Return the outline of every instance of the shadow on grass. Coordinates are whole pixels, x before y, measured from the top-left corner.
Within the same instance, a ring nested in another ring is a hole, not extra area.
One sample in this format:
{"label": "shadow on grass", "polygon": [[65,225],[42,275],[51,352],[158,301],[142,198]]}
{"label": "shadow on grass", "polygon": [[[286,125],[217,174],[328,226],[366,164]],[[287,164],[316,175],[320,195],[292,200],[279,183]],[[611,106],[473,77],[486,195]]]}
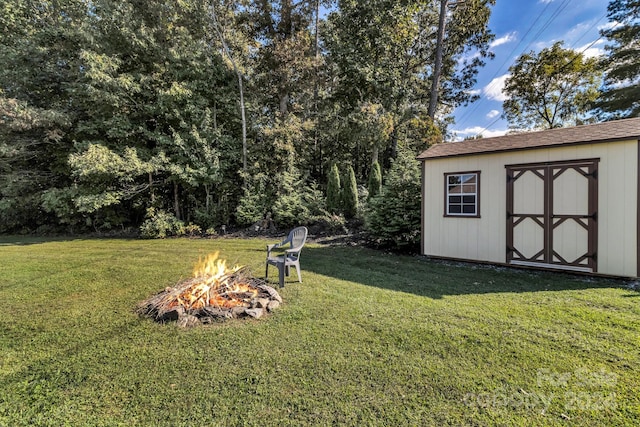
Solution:
{"label": "shadow on grass", "polygon": [[618,280],[570,274],[559,272],[548,272],[478,264],[430,260],[424,257],[397,255],[360,247],[345,247],[327,246],[305,248],[301,259],[303,279],[305,270],[321,275],[366,285],[438,299],[448,295],[482,294],[491,293],[518,293],[544,291],[577,290],[583,289],[621,287],[625,284],[623,280]]}
{"label": "shadow on grass", "polygon": [[79,240],[84,240],[83,238],[75,236],[58,236],[54,237],[40,236],[28,236],[6,235],[0,235],[0,247],[5,246],[25,246],[48,243],[53,242],[61,242]]}

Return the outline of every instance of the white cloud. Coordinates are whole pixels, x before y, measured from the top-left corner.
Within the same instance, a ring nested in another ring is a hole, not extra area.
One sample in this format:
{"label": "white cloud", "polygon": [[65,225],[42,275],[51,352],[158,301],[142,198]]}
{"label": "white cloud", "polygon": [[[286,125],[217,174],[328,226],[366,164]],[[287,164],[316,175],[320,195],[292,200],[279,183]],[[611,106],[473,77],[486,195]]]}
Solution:
{"label": "white cloud", "polygon": [[599,45],[601,46],[605,44],[605,40],[599,40],[591,46],[592,43],[587,44],[576,49],[577,52],[582,52],[584,56],[588,58],[592,57],[596,57],[604,55],[606,53],[602,47],[598,47]]}
{"label": "white cloud", "polygon": [[490,45],[490,49],[494,48],[503,44],[505,44],[515,40],[516,39],[517,31],[516,33],[515,31],[508,34],[493,41]]}
{"label": "white cloud", "polygon": [[504,135],[510,130],[506,129],[492,130],[487,130],[480,126],[475,126],[459,130],[454,130],[452,131],[455,136],[454,140],[457,141],[463,140],[466,137],[470,137],[475,136],[481,134],[483,138],[495,137]]}
{"label": "white cloud", "polygon": [[486,114],[486,116],[489,120],[490,119],[494,118],[500,115],[500,112],[497,110],[491,110],[490,112]]}
{"label": "white cloud", "polygon": [[612,29],[613,28],[620,24],[619,22],[615,21],[611,21],[599,26],[597,28],[599,31]]}
{"label": "white cloud", "polygon": [[546,4],[551,3],[555,0],[539,0],[539,3]]}
{"label": "white cloud", "polygon": [[488,85],[483,88],[483,92],[487,99],[501,102],[507,100],[508,98],[503,92],[505,81],[511,74],[504,74],[504,75],[494,78]]}

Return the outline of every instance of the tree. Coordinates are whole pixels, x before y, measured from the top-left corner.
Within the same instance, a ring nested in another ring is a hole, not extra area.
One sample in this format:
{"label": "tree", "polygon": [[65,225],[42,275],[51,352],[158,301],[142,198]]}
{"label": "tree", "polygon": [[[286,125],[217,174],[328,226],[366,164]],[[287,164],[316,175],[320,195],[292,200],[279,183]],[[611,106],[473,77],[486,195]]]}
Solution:
{"label": "tree", "polygon": [[640,116],[640,3],[636,0],[612,0],[608,6],[608,20],[615,25],[600,33],[612,43],[606,46],[609,55],[604,62],[605,72],[605,77],[601,95],[596,104],[596,111],[603,119],[608,119]]}
{"label": "tree", "polygon": [[80,0],[31,2],[27,0],[16,0],[0,4],[0,43],[0,232],[26,231],[54,225],[64,216],[64,226],[73,226],[79,220],[64,198],[70,194],[62,192],[43,200],[50,187],[66,186],[70,183],[67,156],[73,146],[73,126],[79,115],[72,95],[78,88],[81,65],[81,52],[89,37],[86,31],[86,2]]}
{"label": "tree", "polygon": [[386,177],[386,181],[383,186],[381,195],[371,200],[369,212],[366,217],[366,226],[373,239],[380,245],[411,250],[417,249],[420,240],[421,220],[421,212],[420,208],[421,196],[420,168],[413,152],[402,149],[393,163]]}
{"label": "tree", "polygon": [[373,163],[369,177],[368,184],[368,196],[369,200],[377,196],[381,193],[382,183],[382,178],[380,166],[377,161]]}
{"label": "tree", "polygon": [[[399,132],[405,122],[417,116],[427,117],[431,86],[435,87],[439,93],[436,111],[444,116],[456,107],[476,99],[469,90],[475,83],[475,75],[485,59],[490,57],[489,44],[493,37],[487,26],[492,0],[471,0],[462,2],[447,15],[447,31],[441,43],[437,43],[440,2],[421,0],[379,0],[364,2],[353,0],[340,0],[338,9],[329,16],[324,38],[328,62],[335,77],[335,84],[331,91],[331,99],[335,104],[333,126],[336,136],[332,141],[331,152],[340,158],[350,160],[361,180],[365,177],[369,167],[376,158],[376,150],[380,150],[383,169],[388,169],[390,159],[395,156],[402,141]],[[438,45],[441,49],[440,84],[431,85],[435,71],[433,65]],[[363,128],[373,140],[362,140]]]}
{"label": "tree", "polygon": [[[161,208],[171,208],[177,219],[188,219],[195,208],[210,206],[211,191],[220,180],[219,167],[219,148],[227,143],[228,136],[221,132],[221,123],[238,121],[231,101],[225,110],[214,104],[216,99],[230,99],[235,91],[232,74],[223,63],[221,57],[210,44],[205,43],[209,27],[207,1],[193,0],[176,5],[173,1],[158,0],[146,2],[102,0],[95,2],[90,24],[96,41],[82,52],[84,70],[78,105],[85,113],[79,119],[75,133],[77,153],[70,160],[81,194],[75,200],[80,210],[90,213],[125,203],[135,203],[141,210],[154,204]],[[120,159],[118,163],[131,162],[126,168],[100,170],[100,165],[90,166],[96,146],[105,158]],[[156,192],[162,192],[170,197],[155,198]],[[137,162],[154,166],[139,169]],[[131,172],[122,177],[119,172],[128,168]]]}
{"label": "tree", "polygon": [[544,49],[537,54],[533,51],[520,56],[509,70],[511,75],[506,79],[504,93],[509,97],[503,104],[504,113],[512,128],[521,129],[548,129],[562,127],[581,123],[586,118],[592,102],[597,98],[600,75],[597,58],[585,58],[583,54],[563,47],[563,42],[556,42],[553,46]]}
{"label": "tree", "polygon": [[335,214],[340,212],[341,208],[341,200],[340,196],[341,192],[341,187],[339,171],[337,165],[333,164],[330,170],[328,180],[326,191],[326,196],[327,200],[326,202],[327,210],[331,213]]}
{"label": "tree", "polygon": [[358,208],[358,192],[354,169],[349,165],[346,172],[344,183],[341,193],[341,203],[345,218],[350,219],[356,216]]}

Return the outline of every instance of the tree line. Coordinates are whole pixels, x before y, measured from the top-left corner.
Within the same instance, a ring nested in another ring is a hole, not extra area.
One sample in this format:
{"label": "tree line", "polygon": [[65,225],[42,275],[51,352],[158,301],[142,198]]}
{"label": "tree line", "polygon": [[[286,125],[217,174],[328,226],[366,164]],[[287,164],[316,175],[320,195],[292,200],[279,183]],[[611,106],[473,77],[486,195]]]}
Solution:
{"label": "tree line", "polygon": [[[488,47],[494,37],[487,25],[493,0],[468,0],[458,2],[423,0],[296,0],[50,0],[13,0],[0,4],[0,232],[77,232],[139,229],[146,236],[218,231],[221,227],[247,227],[270,217],[281,229],[305,222],[340,230],[349,221],[364,221],[383,242],[401,234],[415,244],[419,218],[419,171],[414,156],[445,135],[454,109],[477,99],[472,90],[478,70],[492,55]],[[335,167],[343,185],[336,203],[330,194]],[[442,5],[447,23],[443,38],[438,38]],[[434,67],[437,50],[442,54],[437,71]],[[428,111],[435,90],[436,111]],[[380,173],[380,188],[370,184]]]}

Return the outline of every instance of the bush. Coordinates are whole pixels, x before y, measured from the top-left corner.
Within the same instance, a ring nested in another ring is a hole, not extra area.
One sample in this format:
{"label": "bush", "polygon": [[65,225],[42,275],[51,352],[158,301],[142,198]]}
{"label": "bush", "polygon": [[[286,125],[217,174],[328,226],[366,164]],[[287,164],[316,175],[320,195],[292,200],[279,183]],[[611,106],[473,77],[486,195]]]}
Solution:
{"label": "bush", "polygon": [[348,232],[345,218],[342,215],[330,214],[326,212],[322,215],[313,216],[309,221],[309,229],[312,234],[319,234],[334,235],[345,234]]}
{"label": "bush", "polygon": [[202,229],[199,225],[191,223],[190,223],[183,227],[184,228],[180,231],[184,232],[181,235],[183,234],[192,237],[194,237],[202,235]]}
{"label": "bush", "polygon": [[140,227],[140,235],[144,238],[165,238],[169,236],[177,236],[185,234],[185,226],[183,222],[179,220],[173,215],[163,210],[159,210],[154,207],[147,209],[146,219]]}
{"label": "bush", "polygon": [[366,217],[366,228],[375,242],[381,245],[406,250],[417,250],[420,242],[421,218],[421,212],[420,208],[421,196],[420,168],[411,152],[400,152],[397,158],[393,163],[387,175],[387,180],[383,186],[381,194],[371,199]]}

